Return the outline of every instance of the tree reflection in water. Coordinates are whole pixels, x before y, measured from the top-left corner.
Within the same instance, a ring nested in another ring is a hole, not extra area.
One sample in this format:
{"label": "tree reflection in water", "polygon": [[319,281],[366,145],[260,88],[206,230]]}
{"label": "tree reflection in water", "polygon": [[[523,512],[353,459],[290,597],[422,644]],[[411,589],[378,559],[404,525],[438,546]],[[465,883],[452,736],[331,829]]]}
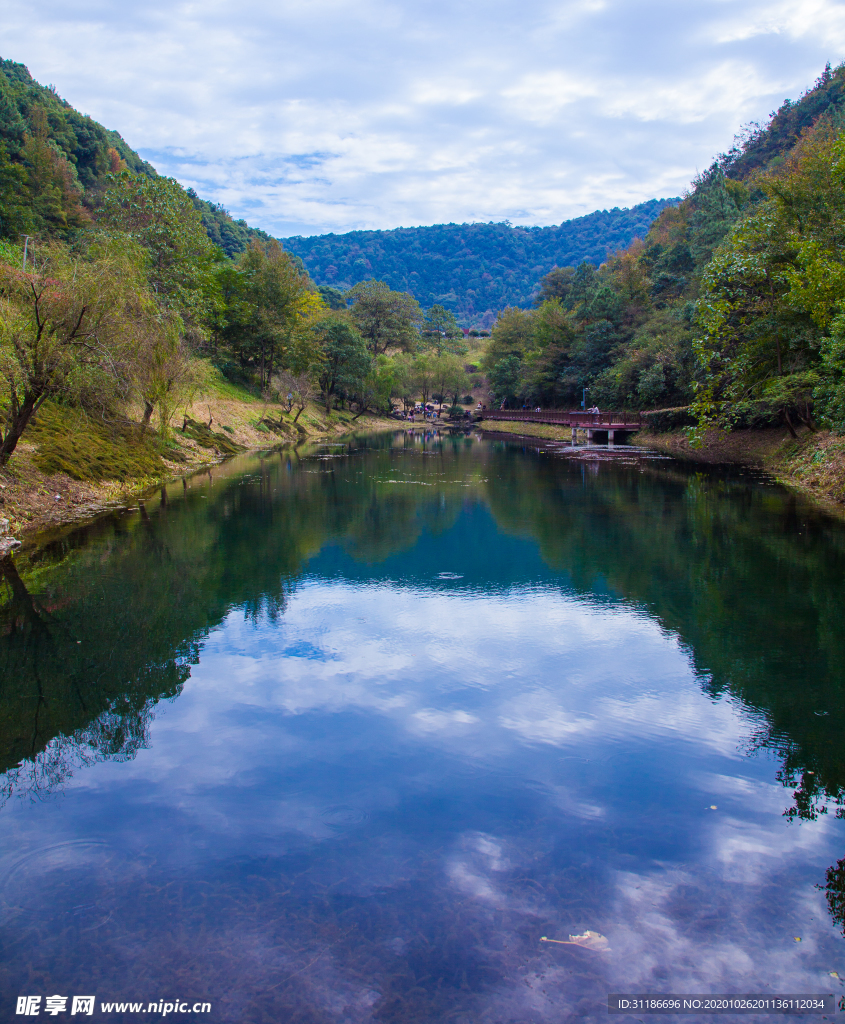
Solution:
{"label": "tree reflection in water", "polygon": [[[597,601],[623,602],[645,611],[685,644],[704,690],[715,698],[729,692],[758,724],[753,749],[775,751],[781,762],[779,781],[794,794],[785,814],[798,822],[843,809],[845,761],[841,665],[845,664],[841,582],[845,573],[845,529],[779,489],[738,473],[709,472],[630,454],[621,462],[590,466],[510,442],[483,443],[463,436],[431,440],[402,433],[236,460],[205,475],[171,485],[141,504],[138,512],[117,513],[0,566],[0,722],[4,795],[43,795],[62,785],[79,767],[102,759],[127,760],[145,746],[157,703],[178,697],[208,635],[234,611],[253,621],[278,621],[314,555],[336,547],[358,563],[362,581],[401,563],[402,582],[425,588],[436,586],[421,537],[445,538],[464,511],[478,504],[489,509],[500,532],[533,541],[557,584]],[[520,565],[499,560],[489,538],[478,537],[477,549],[462,549],[463,587],[516,588],[530,583]],[[828,870],[826,892],[831,917],[845,929],[845,859]]]}

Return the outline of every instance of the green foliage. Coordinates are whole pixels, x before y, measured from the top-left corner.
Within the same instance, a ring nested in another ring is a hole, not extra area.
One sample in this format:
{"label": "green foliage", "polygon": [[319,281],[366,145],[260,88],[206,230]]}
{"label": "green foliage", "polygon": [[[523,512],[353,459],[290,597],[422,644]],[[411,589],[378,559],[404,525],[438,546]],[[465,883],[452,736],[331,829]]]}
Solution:
{"label": "green foliage", "polygon": [[430,308],[426,314],[422,331],[423,339],[434,351],[439,356],[445,353],[459,354],[463,355],[467,352],[467,347],[463,340],[462,332],[453,313],[445,309],[442,305],[436,304]]}
{"label": "green foliage", "polygon": [[335,399],[353,393],[360,388],[360,383],[370,370],[370,360],[365,342],[346,318],[334,313],[319,319],[312,329],[321,352],[321,360],[317,374],[324,400],[327,415]]}
{"label": "green foliage", "polygon": [[523,391],[522,365],[518,356],[512,354],[505,356],[494,365],[488,376],[489,385],[492,396],[497,403],[502,403],[512,408],[518,404],[519,398]]}
{"label": "green foliage", "polygon": [[419,347],[423,313],[418,303],[409,293],[393,291],[384,282],[368,280],[360,283],[350,290],[348,298],[351,303],[350,318],[358,332],[365,341],[372,356],[376,357],[392,349],[400,351],[413,351]]}
{"label": "green foliage", "polygon": [[717,252],[703,274],[697,321],[703,331],[695,346],[704,374],[693,405],[702,426],[710,424],[731,425],[733,405],[750,401],[763,402],[776,409],[793,432],[792,416],[814,428],[812,406],[814,395],[823,418],[837,429],[845,428],[841,412],[843,372],[840,326],[845,307],[845,276],[840,259],[845,236],[845,201],[842,197],[845,145],[836,128],[821,122],[803,136],[776,173],[757,179],[764,199],[744,217]]}
{"label": "green foliage", "polygon": [[642,414],[643,423],[646,430],[656,433],[663,433],[694,426],[697,422],[687,406],[677,408],[663,409],[652,411],[647,411]]}
{"label": "green foliage", "polygon": [[498,311],[508,306],[530,306],[541,278],[553,268],[588,261],[599,265],[611,253],[628,246],[634,238],[644,236],[660,210],[677,203],[677,199],[651,200],[633,208],[600,211],[551,227],[513,227],[505,223],[446,225],[378,231],[354,231],[346,233],[284,239],[285,248],[299,255],[316,283],[346,289],[370,279],[384,280],[391,289],[409,292],[424,306],[440,305],[454,314],[460,324],[490,326]]}
{"label": "green foliage", "polygon": [[334,311],[346,310],[347,306],[346,298],[343,292],[339,289],[331,286],[322,285],[317,288],[319,294],[328,308]]}
{"label": "green foliage", "polygon": [[126,170],[117,175],[107,177],[108,187],[102,199],[101,221],[111,228],[126,233],[148,253],[150,282],[160,299],[176,312],[201,324],[216,304],[218,285],[216,271],[223,254],[209,240],[201,217],[187,193],[174,178],[133,176]]}
{"label": "green foliage", "polygon": [[309,332],[309,319],[318,316],[323,309],[322,301],[311,291],[310,282],[293,257],[284,251],[277,242],[263,243],[252,240],[234,266],[227,264],[219,269],[218,280],[225,309],[219,336],[244,369],[249,368],[258,375],[260,390],[265,389],[276,371],[286,368],[300,371],[314,361],[313,337]]}
{"label": "green foliage", "polygon": [[49,398],[92,395],[108,408],[128,382],[136,341],[156,318],[157,308],[152,296],[146,291],[142,255],[130,240],[96,235],[76,252],[55,242],[36,252],[28,270],[0,263],[0,374],[8,406],[0,453],[0,466],[7,462],[32,417]]}

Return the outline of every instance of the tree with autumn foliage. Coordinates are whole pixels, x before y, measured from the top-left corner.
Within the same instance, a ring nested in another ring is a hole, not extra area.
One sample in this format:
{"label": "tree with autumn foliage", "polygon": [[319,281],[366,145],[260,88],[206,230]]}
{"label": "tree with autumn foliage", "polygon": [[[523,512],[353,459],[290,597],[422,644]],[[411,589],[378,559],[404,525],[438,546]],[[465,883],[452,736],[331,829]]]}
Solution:
{"label": "tree with autumn foliage", "polygon": [[142,334],[150,340],[161,327],[159,308],[147,286],[143,256],[139,249],[121,238],[98,236],[79,252],[55,242],[37,249],[27,270],[0,262],[0,375],[8,401],[0,450],[0,466],[5,466],[36,411],[50,398],[72,398],[77,394],[94,390],[117,399],[128,397],[133,364]]}

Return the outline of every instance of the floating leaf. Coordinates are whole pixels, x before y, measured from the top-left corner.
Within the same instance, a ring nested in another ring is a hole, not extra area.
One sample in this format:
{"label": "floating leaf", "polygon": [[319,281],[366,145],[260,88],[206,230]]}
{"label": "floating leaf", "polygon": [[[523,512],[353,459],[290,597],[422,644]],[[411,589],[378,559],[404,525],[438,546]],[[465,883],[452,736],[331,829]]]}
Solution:
{"label": "floating leaf", "polygon": [[580,935],[570,935],[569,939],[571,943],[590,949],[598,951],[604,951],[609,949],[609,941],[606,937],[595,931],[589,930]]}
{"label": "floating leaf", "polygon": [[557,944],[574,945],[594,951],[610,951],[609,940],[604,936],[597,932],[588,929],[586,932],[580,935],[569,935],[569,940],[563,940],[551,939],[545,936],[541,937],[540,941],[549,942]]}

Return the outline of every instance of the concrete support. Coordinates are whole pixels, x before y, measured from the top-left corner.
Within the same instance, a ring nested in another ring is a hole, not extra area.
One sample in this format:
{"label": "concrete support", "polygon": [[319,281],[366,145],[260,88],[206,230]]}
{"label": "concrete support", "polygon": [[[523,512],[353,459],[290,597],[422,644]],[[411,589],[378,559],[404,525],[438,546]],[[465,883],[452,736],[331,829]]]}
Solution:
{"label": "concrete support", "polygon": [[571,441],[572,445],[577,445],[577,429],[574,425],[571,429]]}
{"label": "concrete support", "polygon": [[588,428],[586,431],[587,439],[588,443],[592,443],[593,437],[593,430]]}
{"label": "concrete support", "polygon": [[613,429],[609,429],[608,432],[608,444],[613,444],[614,442],[614,438],[615,432]]}

